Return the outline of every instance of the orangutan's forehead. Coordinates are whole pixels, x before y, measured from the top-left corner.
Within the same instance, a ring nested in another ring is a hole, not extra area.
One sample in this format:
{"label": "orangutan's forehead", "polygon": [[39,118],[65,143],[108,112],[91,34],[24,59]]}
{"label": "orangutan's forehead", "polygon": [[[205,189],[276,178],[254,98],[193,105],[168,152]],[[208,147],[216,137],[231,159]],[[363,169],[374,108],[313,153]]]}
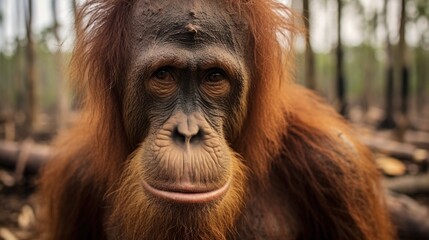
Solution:
{"label": "orangutan's forehead", "polygon": [[171,42],[182,44],[186,46],[196,46],[207,43],[216,42],[236,49],[237,45],[241,45],[243,41],[242,29],[239,29],[237,21],[237,13],[231,10],[224,1],[213,0],[138,0],[134,8],[133,15],[133,32],[134,37],[140,40]]}

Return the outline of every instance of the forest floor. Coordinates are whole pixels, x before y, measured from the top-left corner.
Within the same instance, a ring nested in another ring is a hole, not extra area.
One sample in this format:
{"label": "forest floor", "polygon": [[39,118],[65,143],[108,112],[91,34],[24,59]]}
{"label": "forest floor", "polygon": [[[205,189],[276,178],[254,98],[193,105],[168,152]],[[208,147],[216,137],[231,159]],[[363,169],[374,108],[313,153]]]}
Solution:
{"label": "forest floor", "polygon": [[36,217],[35,194],[35,177],[29,177],[20,183],[16,184],[11,184],[11,180],[13,179],[13,173],[5,169],[0,169],[0,240],[18,240],[35,239],[36,233],[36,227],[37,221]]}

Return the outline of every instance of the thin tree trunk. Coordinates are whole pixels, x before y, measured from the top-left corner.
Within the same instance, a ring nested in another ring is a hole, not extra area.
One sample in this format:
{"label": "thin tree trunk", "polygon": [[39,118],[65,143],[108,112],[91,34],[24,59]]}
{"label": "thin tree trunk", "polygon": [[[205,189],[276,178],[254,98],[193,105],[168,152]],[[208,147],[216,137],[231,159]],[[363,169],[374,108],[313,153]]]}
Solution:
{"label": "thin tree trunk", "polygon": [[307,31],[306,39],[305,60],[305,82],[307,87],[311,89],[316,89],[315,70],[315,62],[314,53],[312,49],[310,37],[311,32],[310,23],[310,16],[311,18],[310,11],[309,0],[303,0],[303,10],[304,24]]}
{"label": "thin tree trunk", "polygon": [[341,28],[342,6],[342,0],[337,0],[338,13],[337,24],[337,46],[336,53],[337,67],[336,72],[337,86],[337,95],[339,102],[339,111],[344,117],[347,113],[347,107],[346,96],[345,92],[346,86],[344,73],[343,60],[343,53],[341,32]]}
{"label": "thin tree trunk", "polygon": [[27,46],[26,50],[27,70],[27,90],[28,95],[27,114],[27,134],[29,135],[33,134],[35,126],[37,110],[36,83],[35,57],[34,46],[32,35],[32,29],[33,11],[32,0],[27,0],[26,23],[26,28]]}
{"label": "thin tree trunk", "polygon": [[81,28],[80,23],[81,22],[78,15],[78,7],[77,0],[72,0],[72,5],[74,16],[74,21],[75,33],[77,34]]}
{"label": "thin tree trunk", "polygon": [[[425,55],[422,47],[420,46],[416,48],[416,55],[417,77],[417,109],[419,116],[422,116],[424,107],[426,103],[425,94],[427,86],[426,87],[427,77],[427,72],[426,64],[427,64]],[[421,39],[421,42],[423,42],[423,39]]]}
{"label": "thin tree trunk", "polygon": [[402,115],[406,118],[408,113],[409,99],[409,85],[410,73],[406,57],[406,45],[405,34],[406,12],[406,0],[401,0],[401,13],[399,33],[399,54],[401,77],[401,111]]}
{"label": "thin tree trunk", "polygon": [[363,112],[366,114],[368,111],[370,102],[371,84],[373,82],[374,78],[373,55],[374,55],[372,49],[370,49],[369,45],[364,47],[366,48],[362,51],[364,51],[361,57],[361,63],[364,69],[363,89],[361,103]]}
{"label": "thin tree trunk", "polygon": [[74,13],[75,19],[76,21],[77,9],[77,1],[76,0],[72,0],[73,13]]}
{"label": "thin tree trunk", "polygon": [[55,53],[55,57],[57,66],[57,71],[55,71],[57,83],[57,100],[58,98],[57,107],[57,130],[60,131],[64,130],[66,128],[68,111],[68,96],[67,91],[65,87],[65,80],[63,76],[63,71],[61,49],[61,42],[58,31],[59,29],[57,10],[57,0],[51,0],[51,7],[53,19],[53,31],[58,47]]}
{"label": "thin tree trunk", "polygon": [[16,95],[15,96],[15,107],[16,111],[22,113],[26,114],[25,105],[25,81],[22,72],[22,65],[23,67],[22,58],[22,50],[21,43],[18,36],[19,36],[18,30],[22,24],[22,9],[24,9],[22,6],[23,1],[15,1],[15,8],[16,12],[14,24],[15,33],[15,39],[16,49],[15,56],[14,71],[15,91]]}
{"label": "thin tree trunk", "polygon": [[5,39],[5,35],[4,18],[5,13],[4,8],[5,10],[4,1],[2,0],[0,0],[0,28],[1,30],[0,35],[1,33],[0,38]]}
{"label": "thin tree trunk", "polygon": [[372,97],[371,91],[372,87],[372,83],[374,82],[375,68],[375,63],[374,59],[376,59],[374,50],[371,44],[371,36],[373,36],[377,27],[377,20],[378,14],[374,13],[370,20],[368,24],[368,28],[364,33],[364,46],[363,57],[361,57],[361,63],[364,68],[363,91],[361,101],[362,108],[365,115],[367,115],[370,103],[370,100]]}
{"label": "thin tree trunk", "polygon": [[[4,21],[4,10],[2,9],[5,9],[3,0],[0,0],[0,39],[5,39],[5,28],[3,23]],[[9,73],[6,66],[6,61],[4,61],[4,57],[2,52],[0,52],[0,70],[3,74],[3,78],[7,79],[9,82]]]}
{"label": "thin tree trunk", "polygon": [[385,94],[385,114],[384,118],[380,123],[378,127],[381,129],[392,129],[396,127],[396,121],[394,120],[393,97],[394,88],[393,53],[392,46],[390,40],[390,35],[388,31],[387,32],[388,27],[387,20],[387,8],[388,0],[384,0],[383,17],[383,23],[385,27],[386,31],[386,53],[387,57],[386,70],[385,79],[386,77]]}

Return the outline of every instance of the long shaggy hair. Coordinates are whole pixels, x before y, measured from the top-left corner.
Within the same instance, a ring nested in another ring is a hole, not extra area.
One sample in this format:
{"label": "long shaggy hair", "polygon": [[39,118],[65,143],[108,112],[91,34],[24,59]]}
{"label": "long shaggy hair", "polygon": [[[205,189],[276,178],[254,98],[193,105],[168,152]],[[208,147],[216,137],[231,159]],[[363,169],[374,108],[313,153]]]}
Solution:
{"label": "long shaggy hair", "polygon": [[[133,150],[125,135],[122,113],[123,82],[130,59],[129,40],[131,10],[136,0],[88,0],[80,9],[78,20],[79,29],[71,63],[71,73],[72,83],[83,103],[82,118],[73,129],[58,139],[53,159],[44,170],[41,179],[40,201],[43,205],[44,231],[47,239],[106,239],[108,234],[110,238],[123,239],[159,238],[202,239],[224,239],[242,227],[234,226],[242,213],[253,207],[246,204],[255,194],[275,188],[283,191],[291,208],[299,209],[295,215],[300,239],[392,239],[392,231],[387,215],[377,172],[368,151],[352,138],[353,134],[345,122],[316,96],[292,82],[293,56],[291,48],[296,27],[294,14],[285,5],[273,0],[225,0],[241,19],[248,23],[251,52],[251,79],[249,96],[243,127],[238,138],[230,144],[237,156],[235,160],[233,187],[223,199],[209,206],[197,206],[179,207],[171,203],[160,204],[144,194],[138,184],[141,171],[139,164],[129,160]],[[252,199],[260,205],[268,205],[260,199]],[[289,222],[279,222],[280,226],[288,226]],[[251,224],[246,219],[239,224]]]}
{"label": "long shaggy hair", "polygon": [[109,218],[107,226],[108,235],[116,239],[218,239],[226,239],[226,236],[234,234],[234,224],[243,206],[243,198],[245,195],[245,167],[239,159],[235,159],[232,171],[235,172],[232,179],[230,189],[222,199],[209,205],[180,205],[164,200],[155,199],[142,191],[141,182],[141,175],[142,171],[141,166],[138,161],[132,161],[124,172],[121,179],[118,187],[115,191],[108,194],[107,198],[113,197],[111,207],[112,211]]}

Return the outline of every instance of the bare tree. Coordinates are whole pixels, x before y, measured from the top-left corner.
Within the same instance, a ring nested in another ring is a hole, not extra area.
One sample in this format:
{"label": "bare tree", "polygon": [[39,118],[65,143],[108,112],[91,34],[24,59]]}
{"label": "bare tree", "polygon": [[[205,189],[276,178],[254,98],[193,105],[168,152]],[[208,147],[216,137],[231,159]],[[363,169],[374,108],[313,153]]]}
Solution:
{"label": "bare tree", "polygon": [[[421,29],[421,32],[419,42],[419,47],[415,48],[416,64],[417,93],[416,104],[417,110],[419,115],[422,116],[423,111],[428,99],[427,98],[428,84],[427,86],[428,80],[428,74],[429,72],[427,68],[427,56],[424,50],[426,42],[425,38],[429,39],[429,27]],[[429,22],[429,7],[426,0],[416,0],[417,8],[417,15],[414,21],[416,22],[419,20],[424,19]]]}
{"label": "bare tree", "polygon": [[394,119],[393,92],[394,94],[394,81],[393,52],[392,45],[390,39],[390,35],[388,30],[387,17],[387,10],[388,0],[384,0],[383,13],[383,23],[385,27],[386,31],[386,54],[387,56],[385,82],[386,80],[385,91],[385,108],[384,106],[385,111],[384,118],[381,122],[378,127],[382,129],[391,129],[396,127],[396,122]]}
{"label": "bare tree", "polygon": [[77,33],[80,28],[80,20],[78,14],[78,5],[77,0],[72,0],[72,7],[74,15],[74,22],[75,32]]}
{"label": "bare tree", "polygon": [[428,74],[429,72],[427,68],[427,58],[424,51],[423,47],[424,41],[422,37],[420,40],[420,46],[419,46],[415,49],[417,77],[417,92],[416,105],[419,116],[423,113],[424,107],[427,103],[427,93],[426,95],[427,90]]}
{"label": "bare tree", "polygon": [[23,1],[15,1],[15,17],[14,21],[15,37],[16,52],[15,53],[16,61],[13,68],[14,74],[15,90],[14,88],[15,94],[15,108],[17,112],[26,113],[25,98],[26,98],[25,89],[25,83],[24,76],[22,72],[22,68],[23,64],[22,57],[24,53],[22,51],[21,42],[19,38],[19,30],[21,27],[23,22],[23,18],[22,11],[26,8],[22,7]]}
{"label": "bare tree", "polygon": [[303,0],[303,10],[304,24],[307,31],[306,38],[305,60],[305,83],[308,88],[312,89],[316,89],[315,63],[315,59],[313,50],[311,44],[311,36],[310,38],[311,31],[310,20],[311,16],[310,11],[309,0]]}
{"label": "bare tree", "polygon": [[32,0],[27,0],[25,16],[26,32],[27,43],[26,50],[27,74],[26,78],[27,82],[27,92],[28,96],[27,101],[28,99],[27,110],[27,134],[33,134],[36,120],[37,110],[37,99],[36,94],[37,90],[35,62],[35,57],[34,44],[32,34],[33,9]]}
{"label": "bare tree", "polygon": [[406,53],[407,49],[406,48],[405,31],[406,17],[407,19],[406,12],[406,0],[401,0],[401,12],[399,32],[399,59],[400,63],[398,64],[400,68],[401,76],[401,113],[405,118],[408,114],[409,94],[409,85],[410,73],[407,61]]}
{"label": "bare tree", "polygon": [[344,56],[343,50],[341,32],[341,26],[342,8],[343,4],[342,0],[337,0],[337,14],[338,12],[337,21],[337,37],[336,60],[337,65],[336,72],[336,81],[337,79],[336,91],[339,103],[339,111],[344,117],[347,113],[347,104],[345,91],[346,87],[344,70],[343,61],[343,54]]}
{"label": "bare tree", "polygon": [[421,113],[425,104],[427,104],[426,99],[427,95],[425,93],[427,90],[427,86],[428,72],[429,72],[426,66],[427,62],[426,58],[423,53],[423,50],[420,46],[417,50],[416,56],[417,60],[417,75],[418,73],[417,82],[417,106],[419,113]]}
{"label": "bare tree", "polygon": [[57,71],[55,71],[57,86],[57,120],[56,118],[57,124],[57,130],[59,131],[63,130],[66,126],[67,122],[68,108],[68,96],[67,91],[65,87],[65,81],[63,72],[61,46],[61,40],[59,34],[59,26],[57,10],[57,0],[51,0],[51,7],[53,19],[53,24],[52,31],[54,35],[56,41],[58,45],[55,53],[55,57],[57,66]]}
{"label": "bare tree", "polygon": [[[363,42],[364,47],[363,56],[361,60],[364,71],[363,85],[363,89],[361,101],[362,107],[364,112],[368,113],[370,102],[372,86],[375,79],[375,74],[376,68],[374,59],[376,59],[375,52],[371,44],[371,40],[375,33],[377,26],[378,13],[375,11],[370,14],[370,17],[366,19],[366,28],[364,32],[364,44]],[[362,5],[361,10],[362,15],[364,15],[364,10]]]}
{"label": "bare tree", "polygon": [[4,20],[3,14],[4,16],[3,10],[4,8],[3,3],[4,5],[3,0],[0,0],[0,25],[3,30],[3,18]]}

